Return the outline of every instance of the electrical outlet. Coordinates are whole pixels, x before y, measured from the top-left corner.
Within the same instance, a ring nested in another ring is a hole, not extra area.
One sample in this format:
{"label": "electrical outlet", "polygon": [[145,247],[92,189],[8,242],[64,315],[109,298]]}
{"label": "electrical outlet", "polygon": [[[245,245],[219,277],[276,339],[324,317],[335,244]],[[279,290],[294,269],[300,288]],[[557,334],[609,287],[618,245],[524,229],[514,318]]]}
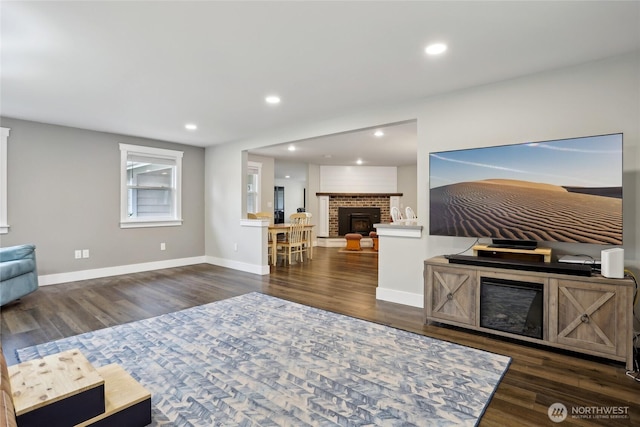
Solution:
{"label": "electrical outlet", "polygon": [[81,259],[82,257],[82,251],[80,250],[75,250],[75,259]]}
{"label": "electrical outlet", "polygon": [[234,243],[234,251],[238,252],[236,251],[238,251],[238,244],[236,243]]}
{"label": "electrical outlet", "polygon": [[166,245],[163,241],[161,244],[160,242],[160,250],[162,251],[166,250]]}
{"label": "electrical outlet", "polygon": [[82,251],[82,258],[89,258],[90,256],[90,254],[89,249],[85,249],[83,250]]}

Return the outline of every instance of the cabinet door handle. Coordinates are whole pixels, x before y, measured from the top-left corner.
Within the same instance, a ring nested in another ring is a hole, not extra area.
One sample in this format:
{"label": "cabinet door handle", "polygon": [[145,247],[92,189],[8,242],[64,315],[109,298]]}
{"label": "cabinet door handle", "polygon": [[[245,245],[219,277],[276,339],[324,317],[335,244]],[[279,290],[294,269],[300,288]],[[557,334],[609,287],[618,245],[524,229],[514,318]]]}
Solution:
{"label": "cabinet door handle", "polygon": [[588,323],[590,319],[588,314],[584,313],[586,314],[583,314],[580,318],[580,320],[584,323]]}

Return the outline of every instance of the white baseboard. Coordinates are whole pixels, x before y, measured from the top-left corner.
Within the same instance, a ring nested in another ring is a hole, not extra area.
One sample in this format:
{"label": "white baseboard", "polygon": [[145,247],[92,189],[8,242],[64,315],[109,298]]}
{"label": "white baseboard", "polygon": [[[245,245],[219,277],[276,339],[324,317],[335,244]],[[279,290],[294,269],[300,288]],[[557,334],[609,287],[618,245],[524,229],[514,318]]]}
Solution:
{"label": "white baseboard", "polygon": [[269,265],[260,265],[252,264],[241,262],[231,260],[208,256],[206,256],[206,262],[210,264],[219,266],[251,273],[261,275],[266,275],[270,274],[270,269]]}
{"label": "white baseboard", "polygon": [[317,246],[322,247],[342,247],[346,246],[346,242],[345,239],[331,238],[318,238],[318,242]]}
{"label": "white baseboard", "polygon": [[418,294],[395,290],[382,288],[378,287],[376,290],[376,299],[400,304],[421,308],[425,308],[423,306],[424,298],[422,294]]}
{"label": "white baseboard", "polygon": [[[346,242],[345,238],[328,238],[318,237],[316,246],[323,247],[346,247]],[[367,237],[363,237],[360,241],[362,247],[373,247],[373,240]]]}
{"label": "white baseboard", "polygon": [[203,263],[207,262],[205,256],[199,256],[197,257],[185,258],[134,264],[71,272],[45,275],[38,276],[39,285],[44,286],[77,281],[128,274],[191,265]]}

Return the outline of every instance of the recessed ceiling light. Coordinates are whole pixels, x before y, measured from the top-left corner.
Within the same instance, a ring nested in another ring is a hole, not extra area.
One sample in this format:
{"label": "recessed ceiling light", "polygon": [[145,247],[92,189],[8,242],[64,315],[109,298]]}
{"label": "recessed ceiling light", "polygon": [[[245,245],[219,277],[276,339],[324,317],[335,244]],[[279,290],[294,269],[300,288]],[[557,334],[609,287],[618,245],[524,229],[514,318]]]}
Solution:
{"label": "recessed ceiling light", "polygon": [[190,131],[194,131],[198,128],[196,124],[191,123],[187,123],[186,125],[185,123],[185,129],[189,130]]}
{"label": "recessed ceiling light", "polygon": [[384,136],[384,132],[381,130],[377,130],[374,134],[374,136],[379,137],[380,137]]}
{"label": "recessed ceiling light", "polygon": [[425,52],[430,55],[436,55],[441,54],[447,50],[447,45],[442,43],[435,43],[426,47]]}
{"label": "recessed ceiling light", "polygon": [[281,101],[280,97],[279,97],[275,95],[270,95],[265,98],[265,101],[269,104],[276,105],[274,104],[279,104]]}
{"label": "recessed ceiling light", "polygon": [[285,178],[288,179],[290,178],[290,175],[285,175]]}
{"label": "recessed ceiling light", "polygon": [[363,164],[363,160],[362,159],[359,159],[355,162],[359,165],[362,165]]}
{"label": "recessed ceiling light", "polygon": [[295,151],[296,149],[296,147],[292,145],[291,145],[289,146],[288,147],[288,151]]}

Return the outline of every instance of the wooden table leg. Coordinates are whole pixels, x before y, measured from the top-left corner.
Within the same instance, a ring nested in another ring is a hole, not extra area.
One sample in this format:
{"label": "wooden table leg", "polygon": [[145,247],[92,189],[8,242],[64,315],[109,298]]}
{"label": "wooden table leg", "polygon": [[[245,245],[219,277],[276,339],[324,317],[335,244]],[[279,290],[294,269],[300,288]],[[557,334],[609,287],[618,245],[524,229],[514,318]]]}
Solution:
{"label": "wooden table leg", "polygon": [[271,262],[274,267],[277,263],[277,233],[271,233],[272,256]]}

